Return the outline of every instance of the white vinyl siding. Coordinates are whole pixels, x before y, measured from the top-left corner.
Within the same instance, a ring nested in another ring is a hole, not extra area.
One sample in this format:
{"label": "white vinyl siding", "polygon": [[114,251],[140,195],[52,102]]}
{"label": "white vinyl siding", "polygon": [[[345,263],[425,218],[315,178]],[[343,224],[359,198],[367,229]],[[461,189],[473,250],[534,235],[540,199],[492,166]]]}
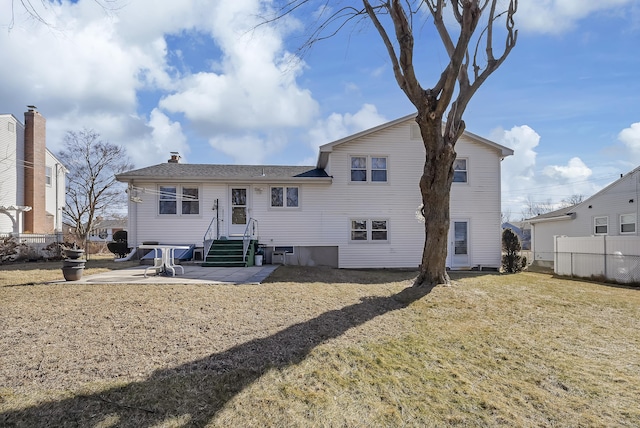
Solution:
{"label": "white vinyl siding", "polygon": [[[265,181],[233,184],[248,187],[251,199],[247,214],[259,222],[259,242],[270,247],[281,246],[337,246],[339,266],[345,268],[387,267],[392,268],[416,268],[420,264],[424,242],[424,225],[416,220],[415,213],[421,202],[419,183],[424,164],[424,148],[421,141],[410,139],[410,126],[415,121],[408,120],[332,147],[327,171],[332,177],[331,181],[320,182],[303,178],[291,184]],[[473,222],[474,227],[469,229],[470,265],[500,267],[500,154],[498,150],[463,135],[455,147],[461,157],[468,159],[469,176],[474,178],[466,186],[455,186],[451,194],[452,216],[463,214]],[[176,226],[176,216],[157,216],[157,199],[143,194],[143,203],[130,203],[130,210],[137,210],[137,229],[134,243],[151,240],[177,244],[196,243],[202,246],[202,238],[211,221],[215,221],[216,212],[211,209],[219,198],[220,235],[227,236],[230,207],[227,183],[212,183],[205,180],[200,187],[200,204],[202,216]],[[299,208],[272,207],[272,188],[283,188],[283,202],[285,187],[297,187],[299,191]],[[352,182],[352,159],[354,157],[367,157],[365,183]],[[367,220],[367,241],[354,243],[351,239],[351,220]],[[386,171],[387,183],[371,183],[371,158],[384,158],[386,163],[373,170]],[[383,221],[387,224],[378,223],[374,230],[372,221]],[[143,183],[144,187],[157,186],[153,183]]]}
{"label": "white vinyl siding", "polygon": [[638,184],[640,179],[640,174],[637,169],[635,172],[625,175],[618,180],[573,208],[571,218],[563,218],[569,216],[561,216],[561,219],[552,221],[548,220],[534,224],[532,240],[533,249],[536,254],[536,260],[553,261],[553,254],[554,236],[585,237],[594,235],[605,236],[603,233],[596,233],[595,218],[608,218],[607,223],[599,228],[601,232],[606,228],[606,236],[626,235],[638,235],[637,222],[635,228],[635,232],[623,232],[623,229],[629,230],[633,227],[631,223],[626,223],[627,215],[637,215],[639,205],[637,195]]}
{"label": "white vinyl siding", "polygon": [[[22,165],[24,158],[24,127],[11,114],[1,114],[0,120],[0,206],[24,205],[24,168],[16,168],[16,165]],[[13,232],[13,223],[10,217],[4,214],[0,214],[0,233],[9,233]]]}

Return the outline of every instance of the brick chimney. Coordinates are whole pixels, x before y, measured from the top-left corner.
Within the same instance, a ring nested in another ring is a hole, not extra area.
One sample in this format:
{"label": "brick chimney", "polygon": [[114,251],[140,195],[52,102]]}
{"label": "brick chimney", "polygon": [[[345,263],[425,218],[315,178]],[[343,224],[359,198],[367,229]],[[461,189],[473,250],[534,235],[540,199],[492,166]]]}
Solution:
{"label": "brick chimney", "polygon": [[24,213],[24,232],[39,233],[49,233],[46,211],[46,198],[45,194],[46,188],[45,176],[46,148],[46,119],[37,111],[35,106],[28,106],[28,110],[25,114],[24,149],[25,170],[24,175],[25,180],[24,189],[24,205],[31,206],[31,210]]}
{"label": "brick chimney", "polygon": [[170,158],[168,161],[168,163],[180,163],[181,156],[180,156],[178,152],[170,152],[171,154]]}

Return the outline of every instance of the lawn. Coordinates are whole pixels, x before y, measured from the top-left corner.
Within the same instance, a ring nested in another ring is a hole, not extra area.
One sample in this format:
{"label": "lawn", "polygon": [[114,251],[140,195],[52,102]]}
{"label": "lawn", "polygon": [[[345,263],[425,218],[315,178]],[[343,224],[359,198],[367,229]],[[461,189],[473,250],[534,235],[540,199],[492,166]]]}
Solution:
{"label": "lawn", "polygon": [[[60,283],[48,284],[44,281],[61,279],[61,274],[34,263],[0,271],[0,426],[180,427],[200,426],[638,426],[640,419],[640,290],[557,278],[541,273],[458,275],[451,287],[438,286],[420,298],[400,294],[416,274],[410,272],[281,267],[262,285],[120,285]],[[114,268],[107,262],[93,270]]]}

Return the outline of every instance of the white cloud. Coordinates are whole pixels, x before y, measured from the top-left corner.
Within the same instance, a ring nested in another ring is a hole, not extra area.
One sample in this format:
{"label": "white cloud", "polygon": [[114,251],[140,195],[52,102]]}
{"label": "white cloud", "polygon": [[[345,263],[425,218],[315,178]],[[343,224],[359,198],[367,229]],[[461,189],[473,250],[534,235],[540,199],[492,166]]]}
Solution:
{"label": "white cloud", "polygon": [[238,164],[247,164],[252,165],[263,164],[268,155],[276,153],[284,148],[287,140],[272,136],[265,138],[253,133],[247,133],[240,135],[220,135],[212,138],[208,141],[211,147],[229,156]]}
{"label": "white cloud", "polygon": [[542,33],[557,34],[564,32],[573,28],[578,21],[593,13],[615,9],[626,5],[633,4],[633,0],[604,0],[596,1],[574,0],[520,0],[518,3],[518,10],[516,14],[517,27],[520,29],[533,31]]}
{"label": "white cloud", "polygon": [[586,180],[592,175],[591,169],[587,167],[581,159],[577,157],[574,157],[569,160],[568,164],[564,166],[554,165],[550,165],[545,167],[542,172],[547,177],[563,182],[572,182]]}
{"label": "white cloud", "polygon": [[630,153],[631,158],[630,161],[636,165],[640,163],[640,122],[636,122],[638,123],[634,123],[628,128],[623,129],[618,135],[618,139],[626,146]]}
{"label": "white cloud", "polygon": [[498,129],[492,132],[491,139],[514,150],[514,155],[504,159],[501,166],[502,196],[503,211],[510,211],[514,214],[520,214],[528,197],[527,190],[536,187],[535,177],[536,155],[535,148],[539,145],[540,137],[534,130],[526,125],[521,126],[515,126],[510,130]]}
{"label": "white cloud", "polygon": [[371,104],[364,104],[359,111],[353,114],[347,113],[345,114],[333,113],[325,119],[320,120],[316,122],[315,126],[310,129],[309,133],[309,145],[316,151],[320,145],[322,145],[381,124],[387,121],[383,116],[379,114],[375,106]]}
{"label": "white cloud", "polygon": [[138,149],[133,155],[134,161],[138,166],[149,161],[149,157],[153,158],[156,163],[164,162],[169,158],[170,152],[179,152],[185,162],[187,162],[190,149],[180,123],[171,121],[167,116],[158,109],[154,109],[151,113],[146,127],[150,128],[150,132],[145,133],[143,138],[135,145]]}
{"label": "white cloud", "polygon": [[602,187],[591,180],[593,176],[593,171],[579,157],[570,158],[565,165],[548,165],[541,168],[537,164],[537,153],[536,148],[541,144],[541,137],[528,125],[514,127],[510,130],[496,129],[492,134],[491,139],[514,150],[514,155],[506,158],[503,162],[501,170],[502,194],[502,210],[512,214],[513,219],[518,218],[525,210],[529,202],[548,204],[559,208],[562,200],[574,195],[582,195],[588,198]]}
{"label": "white cloud", "polygon": [[183,113],[190,120],[198,123],[199,128],[204,131],[257,129],[266,130],[284,127],[306,126],[317,113],[318,107],[310,92],[298,86],[296,80],[304,68],[304,63],[283,48],[283,38],[293,24],[276,26],[264,25],[256,27],[260,22],[258,18],[252,18],[261,13],[260,2],[247,0],[236,2],[219,2],[212,6],[213,21],[208,28],[223,54],[218,71],[200,72],[180,80],[178,90],[161,101],[160,106],[168,111]]}
{"label": "white cloud", "polygon": [[[47,119],[49,146],[54,152],[68,129],[93,128],[109,141],[124,145],[140,167],[156,161],[165,162],[169,151],[178,150],[185,155],[191,150],[181,127],[168,113],[183,115],[208,139],[212,134],[210,145],[239,161],[254,162],[282,148],[285,139],[275,137],[282,129],[309,126],[318,114],[318,106],[311,93],[297,84],[297,79],[304,71],[305,63],[284,49],[283,37],[300,24],[291,18],[284,19],[275,26],[268,25],[256,26],[270,1],[256,0],[241,0],[213,3],[200,0],[135,0],[110,13],[103,10],[92,0],[80,0],[74,3],[64,0],[59,3],[41,3],[48,6],[38,10],[48,25],[35,22],[22,12],[16,14],[12,31],[0,32],[0,47],[6,67],[0,67],[2,111],[18,113],[28,104],[35,104]],[[203,60],[212,69],[191,73],[188,59],[174,68],[170,60],[181,58],[180,45],[169,53],[166,38],[169,34],[210,47],[211,57]],[[159,104],[140,99],[142,90],[154,93]],[[9,2],[1,2],[0,17],[9,16]],[[11,20],[0,18],[0,26],[7,26]],[[236,149],[238,145],[247,149],[249,153]]]}

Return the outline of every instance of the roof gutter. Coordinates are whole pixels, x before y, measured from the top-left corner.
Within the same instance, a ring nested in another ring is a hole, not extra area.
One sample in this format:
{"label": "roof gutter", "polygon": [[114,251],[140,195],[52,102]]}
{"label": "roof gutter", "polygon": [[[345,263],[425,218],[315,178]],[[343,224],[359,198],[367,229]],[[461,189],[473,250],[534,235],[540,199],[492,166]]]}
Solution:
{"label": "roof gutter", "polygon": [[131,182],[135,181],[140,182],[194,182],[206,183],[210,182],[217,183],[332,183],[334,177],[272,177],[250,176],[244,177],[209,177],[195,176],[191,177],[187,176],[171,176],[132,176],[124,174],[116,175],[116,180],[122,182]]}
{"label": "roof gutter", "polygon": [[576,215],[576,213],[568,213],[562,216],[543,218],[537,220],[533,219],[526,220],[527,223],[534,224],[547,222],[556,221],[562,221],[571,220],[575,219]]}

